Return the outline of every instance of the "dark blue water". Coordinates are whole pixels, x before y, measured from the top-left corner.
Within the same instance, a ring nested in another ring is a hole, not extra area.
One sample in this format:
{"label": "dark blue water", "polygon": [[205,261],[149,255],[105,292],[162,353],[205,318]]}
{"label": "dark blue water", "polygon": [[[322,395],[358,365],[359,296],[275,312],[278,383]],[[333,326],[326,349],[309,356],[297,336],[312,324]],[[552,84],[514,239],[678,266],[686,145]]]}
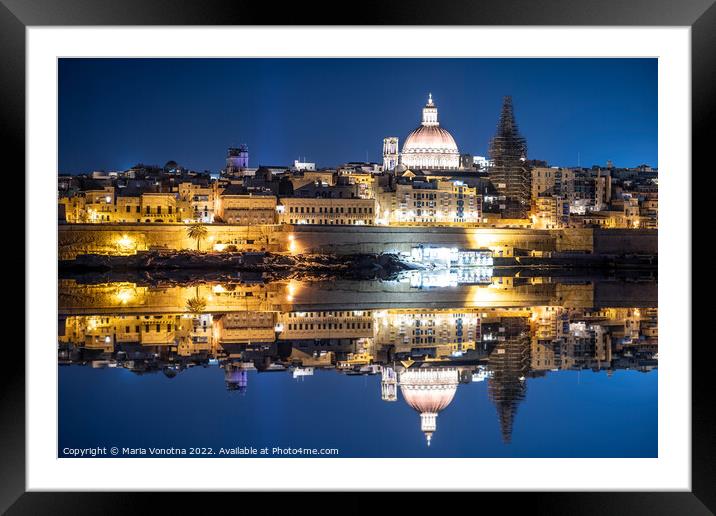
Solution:
{"label": "dark blue water", "polygon": [[509,443],[504,443],[495,405],[488,397],[487,381],[459,385],[452,403],[437,417],[437,428],[429,448],[420,429],[420,415],[406,404],[399,392],[397,402],[381,401],[380,376],[347,376],[332,370],[316,370],[314,375],[297,381],[287,372],[249,373],[246,392],[226,391],[223,370],[215,366],[189,368],[171,379],[162,374],[137,375],[125,369],[97,369],[75,365],[59,368],[59,456],[69,456],[65,448],[117,447],[123,457],[122,448],[191,448],[209,448],[216,457],[220,448],[265,447],[320,448],[338,448],[338,457],[657,457],[657,370],[646,373],[618,369],[609,377],[606,372],[578,371],[554,371],[542,377],[527,378],[524,399],[518,402]]}

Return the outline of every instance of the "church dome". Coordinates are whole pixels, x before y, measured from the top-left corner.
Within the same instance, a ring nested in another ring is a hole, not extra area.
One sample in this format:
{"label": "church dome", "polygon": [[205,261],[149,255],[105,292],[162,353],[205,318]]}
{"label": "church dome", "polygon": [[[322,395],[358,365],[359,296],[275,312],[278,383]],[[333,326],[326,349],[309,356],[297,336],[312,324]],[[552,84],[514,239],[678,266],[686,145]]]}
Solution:
{"label": "church dome", "polygon": [[457,145],[451,134],[439,125],[437,112],[437,108],[430,95],[427,103],[423,109],[422,124],[409,134],[405,141],[402,151],[401,162],[409,168],[414,169],[444,169],[459,168],[459,153]]}
{"label": "church dome", "polygon": [[421,125],[409,134],[403,146],[403,154],[418,153],[424,152],[443,153],[452,153],[459,154],[455,140],[449,132],[443,128],[438,126],[425,126]]}
{"label": "church dome", "polygon": [[459,381],[458,371],[454,368],[421,368],[403,371],[400,375],[399,382],[401,393],[407,404],[421,414],[421,429],[425,434],[428,445],[436,428],[436,421],[438,413],[445,409],[453,400]]}

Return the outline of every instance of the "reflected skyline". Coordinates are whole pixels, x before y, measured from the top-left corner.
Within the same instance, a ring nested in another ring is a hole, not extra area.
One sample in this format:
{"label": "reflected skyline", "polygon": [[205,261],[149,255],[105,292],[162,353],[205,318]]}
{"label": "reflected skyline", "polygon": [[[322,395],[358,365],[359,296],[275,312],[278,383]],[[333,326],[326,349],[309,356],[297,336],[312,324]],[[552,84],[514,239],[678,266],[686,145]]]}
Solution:
{"label": "reflected skyline", "polygon": [[[492,278],[491,283],[427,287],[438,308],[423,307],[419,293],[426,288],[409,279],[380,287],[371,281],[372,292],[358,282],[211,283],[165,286],[130,283],[85,284],[63,279],[60,286],[61,306],[58,357],[61,368],[60,380],[82,365],[99,371],[96,382],[123,371],[145,377],[159,375],[173,380],[201,369],[222,380],[223,388],[206,388],[206,396],[222,396],[221,391],[250,398],[255,385],[284,381],[259,378],[269,371],[292,380],[281,389],[297,389],[299,385],[331,383],[330,395],[338,399],[355,386],[351,377],[370,379],[372,387],[365,395],[391,406],[407,405],[413,415],[401,423],[401,434],[421,433],[423,449],[464,437],[442,427],[443,414],[453,412],[456,401],[473,389],[487,387],[481,396],[493,406],[491,416],[483,415],[483,424],[496,426],[503,446],[510,448],[515,432],[524,432],[520,415],[534,385],[589,370],[616,383],[615,371],[656,373],[658,358],[657,307],[646,282],[638,283],[643,298],[633,307],[590,306],[610,288],[625,288],[623,281],[609,287],[605,281],[566,283],[549,278]],[[328,308],[326,302],[357,291],[364,305],[383,305],[365,309]],[[180,309],[174,312],[149,312],[142,303],[149,300],[154,307],[158,300]],[[459,306],[461,296],[473,305],[478,298],[484,306]],[[344,451],[340,456],[363,456]],[[377,296],[382,302],[371,302]]]}

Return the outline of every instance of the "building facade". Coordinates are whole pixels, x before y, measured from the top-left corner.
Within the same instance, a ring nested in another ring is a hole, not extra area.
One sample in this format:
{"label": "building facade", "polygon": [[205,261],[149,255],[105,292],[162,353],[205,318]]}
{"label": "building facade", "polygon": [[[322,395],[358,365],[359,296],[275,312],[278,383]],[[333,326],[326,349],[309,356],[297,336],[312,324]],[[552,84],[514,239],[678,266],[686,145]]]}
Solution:
{"label": "building facade", "polygon": [[348,198],[316,197],[310,198],[288,197],[281,197],[278,208],[278,222],[286,224],[310,224],[333,225],[373,225],[375,221],[375,203],[374,199]]}
{"label": "building facade", "polygon": [[225,222],[229,224],[249,225],[272,224],[276,223],[276,216],[277,198],[273,195],[268,195],[250,194],[221,194],[218,199],[216,214]]}
{"label": "building facade", "polygon": [[430,182],[414,181],[396,184],[394,190],[383,190],[376,194],[377,208],[377,218],[381,224],[398,224],[409,223],[422,224],[439,223],[443,224],[460,223],[478,223],[481,219],[481,198],[476,188],[472,188],[459,181],[450,181],[439,180]]}

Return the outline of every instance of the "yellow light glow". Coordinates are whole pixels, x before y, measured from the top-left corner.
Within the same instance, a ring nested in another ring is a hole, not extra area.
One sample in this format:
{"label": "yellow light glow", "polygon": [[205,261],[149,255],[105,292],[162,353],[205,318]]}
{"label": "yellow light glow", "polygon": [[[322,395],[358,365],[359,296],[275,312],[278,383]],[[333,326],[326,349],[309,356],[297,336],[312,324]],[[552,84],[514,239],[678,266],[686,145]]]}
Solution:
{"label": "yellow light glow", "polygon": [[214,293],[222,293],[226,291],[224,287],[220,284],[216,284],[218,285],[214,285],[212,289]]}
{"label": "yellow light glow", "polygon": [[121,304],[126,304],[134,298],[134,290],[127,288],[122,288],[116,293],[116,297]]}
{"label": "yellow light glow", "polygon": [[296,289],[295,285],[291,281],[287,286],[287,294],[286,298],[289,302],[293,301]]}
{"label": "yellow light glow", "polygon": [[213,248],[214,250],[219,252],[224,251],[227,246],[226,244],[220,243],[216,243],[218,244],[214,244]]}
{"label": "yellow light glow", "polygon": [[134,240],[129,237],[125,234],[117,241],[118,246],[122,249],[125,250],[129,250],[133,248],[134,246]]}

